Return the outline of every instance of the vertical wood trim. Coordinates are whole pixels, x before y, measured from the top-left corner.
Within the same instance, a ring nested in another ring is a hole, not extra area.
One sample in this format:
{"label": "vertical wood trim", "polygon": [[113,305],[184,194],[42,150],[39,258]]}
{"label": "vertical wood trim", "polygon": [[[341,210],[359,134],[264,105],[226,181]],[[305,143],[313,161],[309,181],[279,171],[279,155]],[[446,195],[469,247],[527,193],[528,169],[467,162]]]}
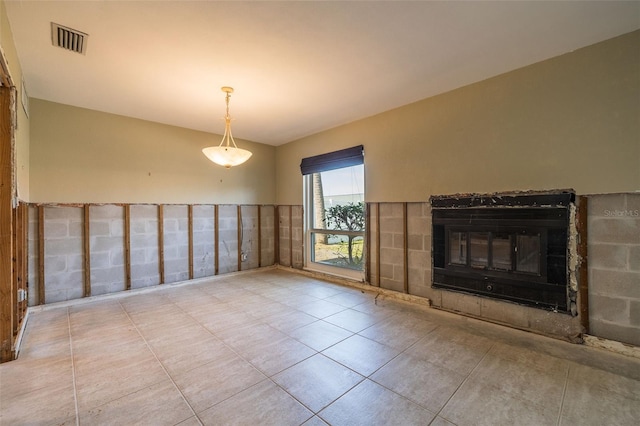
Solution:
{"label": "vertical wood trim", "polygon": [[381,276],[380,278],[381,270],[381,266],[380,264],[381,258],[380,241],[381,243],[380,212],[380,204],[378,201],[377,206],[376,213],[376,268],[377,286],[380,287],[381,285]]}
{"label": "vertical wood trim", "polygon": [[291,267],[293,267],[293,254],[292,250],[293,246],[293,234],[292,213],[292,205],[289,205],[289,250],[290,254],[289,265]]}
{"label": "vertical wood trim", "polygon": [[124,230],[125,240],[124,244],[125,258],[125,290],[131,290],[131,251],[130,253],[131,245],[130,218],[130,205],[126,204],[124,207]]}
{"label": "vertical wood trim", "polygon": [[19,207],[13,208],[13,220],[11,237],[12,241],[12,274],[11,291],[12,299],[11,314],[12,318],[11,323],[11,342],[13,342],[17,334],[19,319],[19,304],[17,301],[17,296],[20,283],[20,262],[18,242],[18,236],[20,231],[19,226]]}
{"label": "vertical wood trim", "polygon": [[408,203],[404,201],[403,206],[403,244],[404,254],[403,259],[404,263],[403,268],[403,275],[404,293],[409,293],[409,272],[408,268],[409,264],[408,259],[408,214],[407,212],[408,208]]}
{"label": "vertical wood trim", "polygon": [[242,270],[242,251],[243,235],[242,212],[242,206],[237,204],[237,239],[238,243],[237,244],[237,270],[240,271]]}
{"label": "vertical wood trim", "polygon": [[18,257],[20,264],[18,274],[19,272],[19,289],[23,289],[24,293],[25,299],[18,304],[18,309],[19,313],[18,317],[17,332],[25,316],[28,302],[28,237],[28,204],[24,203],[20,203],[18,207],[19,215],[20,232],[18,234],[19,239],[17,244],[18,252]]}
{"label": "vertical wood trim", "polygon": [[215,231],[214,252],[214,274],[217,275],[219,274],[219,206],[214,204],[214,227]]}
{"label": "vertical wood trim", "polygon": [[10,361],[13,357],[13,346],[12,313],[15,307],[12,289],[14,284],[13,261],[13,210],[12,206],[13,190],[13,153],[12,146],[11,87],[1,86],[0,91],[0,362]]}
{"label": "vertical wood trim", "polygon": [[38,304],[41,305],[46,303],[45,294],[45,270],[44,266],[45,248],[45,235],[44,206],[37,206],[38,220],[38,274]]}
{"label": "vertical wood trim", "polygon": [[370,260],[371,252],[370,248],[371,236],[370,226],[371,222],[371,213],[370,209],[371,207],[370,203],[365,203],[365,239],[364,243],[366,247],[365,248],[365,254],[366,258],[365,265],[365,282],[370,284],[371,274],[371,258]]}
{"label": "vertical wood trim", "polygon": [[157,207],[158,225],[158,240],[159,266],[159,284],[163,284],[165,283],[164,250],[164,212],[163,205],[159,204]]}
{"label": "vertical wood trim", "polygon": [[91,275],[90,246],[90,207],[87,203],[83,207],[84,212],[83,245],[83,255],[84,265],[83,269],[84,275],[84,291],[83,296],[87,297],[91,296]]}
{"label": "vertical wood trim", "polygon": [[274,264],[280,264],[280,217],[279,206],[274,206]]}
{"label": "vertical wood trim", "polygon": [[257,205],[258,227],[258,268],[262,267],[262,224],[261,226],[262,214],[261,205]]}
{"label": "vertical wood trim", "polygon": [[188,207],[188,251],[189,273],[189,278],[190,280],[194,278],[194,257],[193,246],[194,242],[193,227],[193,205],[189,204]]}
{"label": "vertical wood trim", "polygon": [[576,223],[578,235],[577,246],[577,250],[580,261],[579,267],[577,272],[578,276],[578,297],[580,321],[585,333],[589,333],[590,329],[589,316],[588,277],[588,210],[587,197],[578,197]]}

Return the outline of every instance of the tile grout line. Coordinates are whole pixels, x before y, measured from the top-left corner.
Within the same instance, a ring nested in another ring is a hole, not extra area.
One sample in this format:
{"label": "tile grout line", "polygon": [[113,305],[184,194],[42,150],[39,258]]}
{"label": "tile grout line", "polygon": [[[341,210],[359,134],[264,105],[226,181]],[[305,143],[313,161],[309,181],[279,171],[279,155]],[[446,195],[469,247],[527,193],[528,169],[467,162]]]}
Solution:
{"label": "tile grout line", "polygon": [[67,320],[69,339],[69,343],[71,363],[71,368],[73,388],[74,402],[76,417],[76,426],[79,426],[80,422],[79,421],[79,413],[77,392],[76,383],[75,366],[73,348],[73,341],[71,329],[70,318],[70,312],[69,308],[66,308],[67,314]]}
{"label": "tile grout line", "polygon": [[[201,426],[204,425],[200,418],[191,405],[188,401],[183,393],[177,385],[174,380],[166,369],[153,350],[144,336],[143,336],[135,322],[132,319],[120,301],[117,301],[120,307],[131,323],[140,337],[141,337],[145,344],[167,376],[175,388],[179,393],[183,400],[187,405]],[[175,305],[172,301],[170,302]]]}
{"label": "tile grout line", "polygon": [[[438,417],[442,411],[454,397],[458,392],[463,385],[468,382],[473,373],[477,370],[484,360],[489,354],[495,345],[496,344],[492,344],[483,356],[472,370],[468,374],[465,378],[451,395],[438,411],[435,416]],[[449,421],[449,420],[443,417],[445,420]]]}
{"label": "tile grout line", "polygon": [[568,384],[571,365],[569,365],[566,372],[565,381],[564,387],[561,400],[560,409],[558,415],[557,426],[560,426],[562,421],[562,412],[563,412],[566,395]]}

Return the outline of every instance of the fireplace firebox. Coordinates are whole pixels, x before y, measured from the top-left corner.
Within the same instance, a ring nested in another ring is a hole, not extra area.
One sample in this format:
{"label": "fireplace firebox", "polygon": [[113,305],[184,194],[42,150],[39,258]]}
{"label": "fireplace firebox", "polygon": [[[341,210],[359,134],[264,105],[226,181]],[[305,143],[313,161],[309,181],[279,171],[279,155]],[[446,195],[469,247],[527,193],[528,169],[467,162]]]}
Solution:
{"label": "fireplace firebox", "polygon": [[561,312],[570,312],[571,296],[569,289],[568,246],[571,206],[575,204],[575,193],[562,191],[558,193],[502,195],[448,196],[431,197],[432,213],[433,287],[494,298]]}

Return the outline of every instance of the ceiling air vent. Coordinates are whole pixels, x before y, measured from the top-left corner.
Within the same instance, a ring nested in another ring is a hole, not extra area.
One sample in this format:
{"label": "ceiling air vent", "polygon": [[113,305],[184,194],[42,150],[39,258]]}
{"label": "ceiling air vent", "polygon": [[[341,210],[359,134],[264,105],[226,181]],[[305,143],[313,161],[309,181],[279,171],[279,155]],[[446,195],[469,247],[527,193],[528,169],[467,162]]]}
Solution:
{"label": "ceiling air vent", "polygon": [[51,22],[52,34],[52,45],[85,55],[88,35],[88,34]]}

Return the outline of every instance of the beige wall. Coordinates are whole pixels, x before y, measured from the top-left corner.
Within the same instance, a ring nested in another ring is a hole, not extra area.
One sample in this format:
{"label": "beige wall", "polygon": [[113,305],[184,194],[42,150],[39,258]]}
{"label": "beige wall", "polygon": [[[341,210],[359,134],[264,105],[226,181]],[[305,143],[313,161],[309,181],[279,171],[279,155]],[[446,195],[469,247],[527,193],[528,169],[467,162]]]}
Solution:
{"label": "beige wall", "polygon": [[238,145],[253,152],[252,158],[244,165],[228,169],[213,164],[200,152],[203,147],[220,144],[221,136],[182,128],[39,100],[31,99],[31,202],[99,203],[183,203],[254,204],[273,203],[275,198],[275,147],[238,140]]}
{"label": "beige wall", "polygon": [[15,155],[16,161],[15,172],[18,195],[20,199],[28,201],[30,196],[29,189],[29,120],[22,106],[21,100],[22,80],[22,71],[16,51],[11,30],[7,16],[4,1],[0,1],[0,44],[4,57],[7,62],[13,83],[17,89],[17,119],[18,125],[15,135]]}
{"label": "beige wall", "polygon": [[277,204],[302,204],[302,182],[299,166],[301,158],[361,144],[365,147],[365,180],[367,201],[425,201],[433,194],[572,188],[580,194],[635,191],[640,189],[640,44],[640,30],[589,47],[375,116],[304,138],[277,148]]}

